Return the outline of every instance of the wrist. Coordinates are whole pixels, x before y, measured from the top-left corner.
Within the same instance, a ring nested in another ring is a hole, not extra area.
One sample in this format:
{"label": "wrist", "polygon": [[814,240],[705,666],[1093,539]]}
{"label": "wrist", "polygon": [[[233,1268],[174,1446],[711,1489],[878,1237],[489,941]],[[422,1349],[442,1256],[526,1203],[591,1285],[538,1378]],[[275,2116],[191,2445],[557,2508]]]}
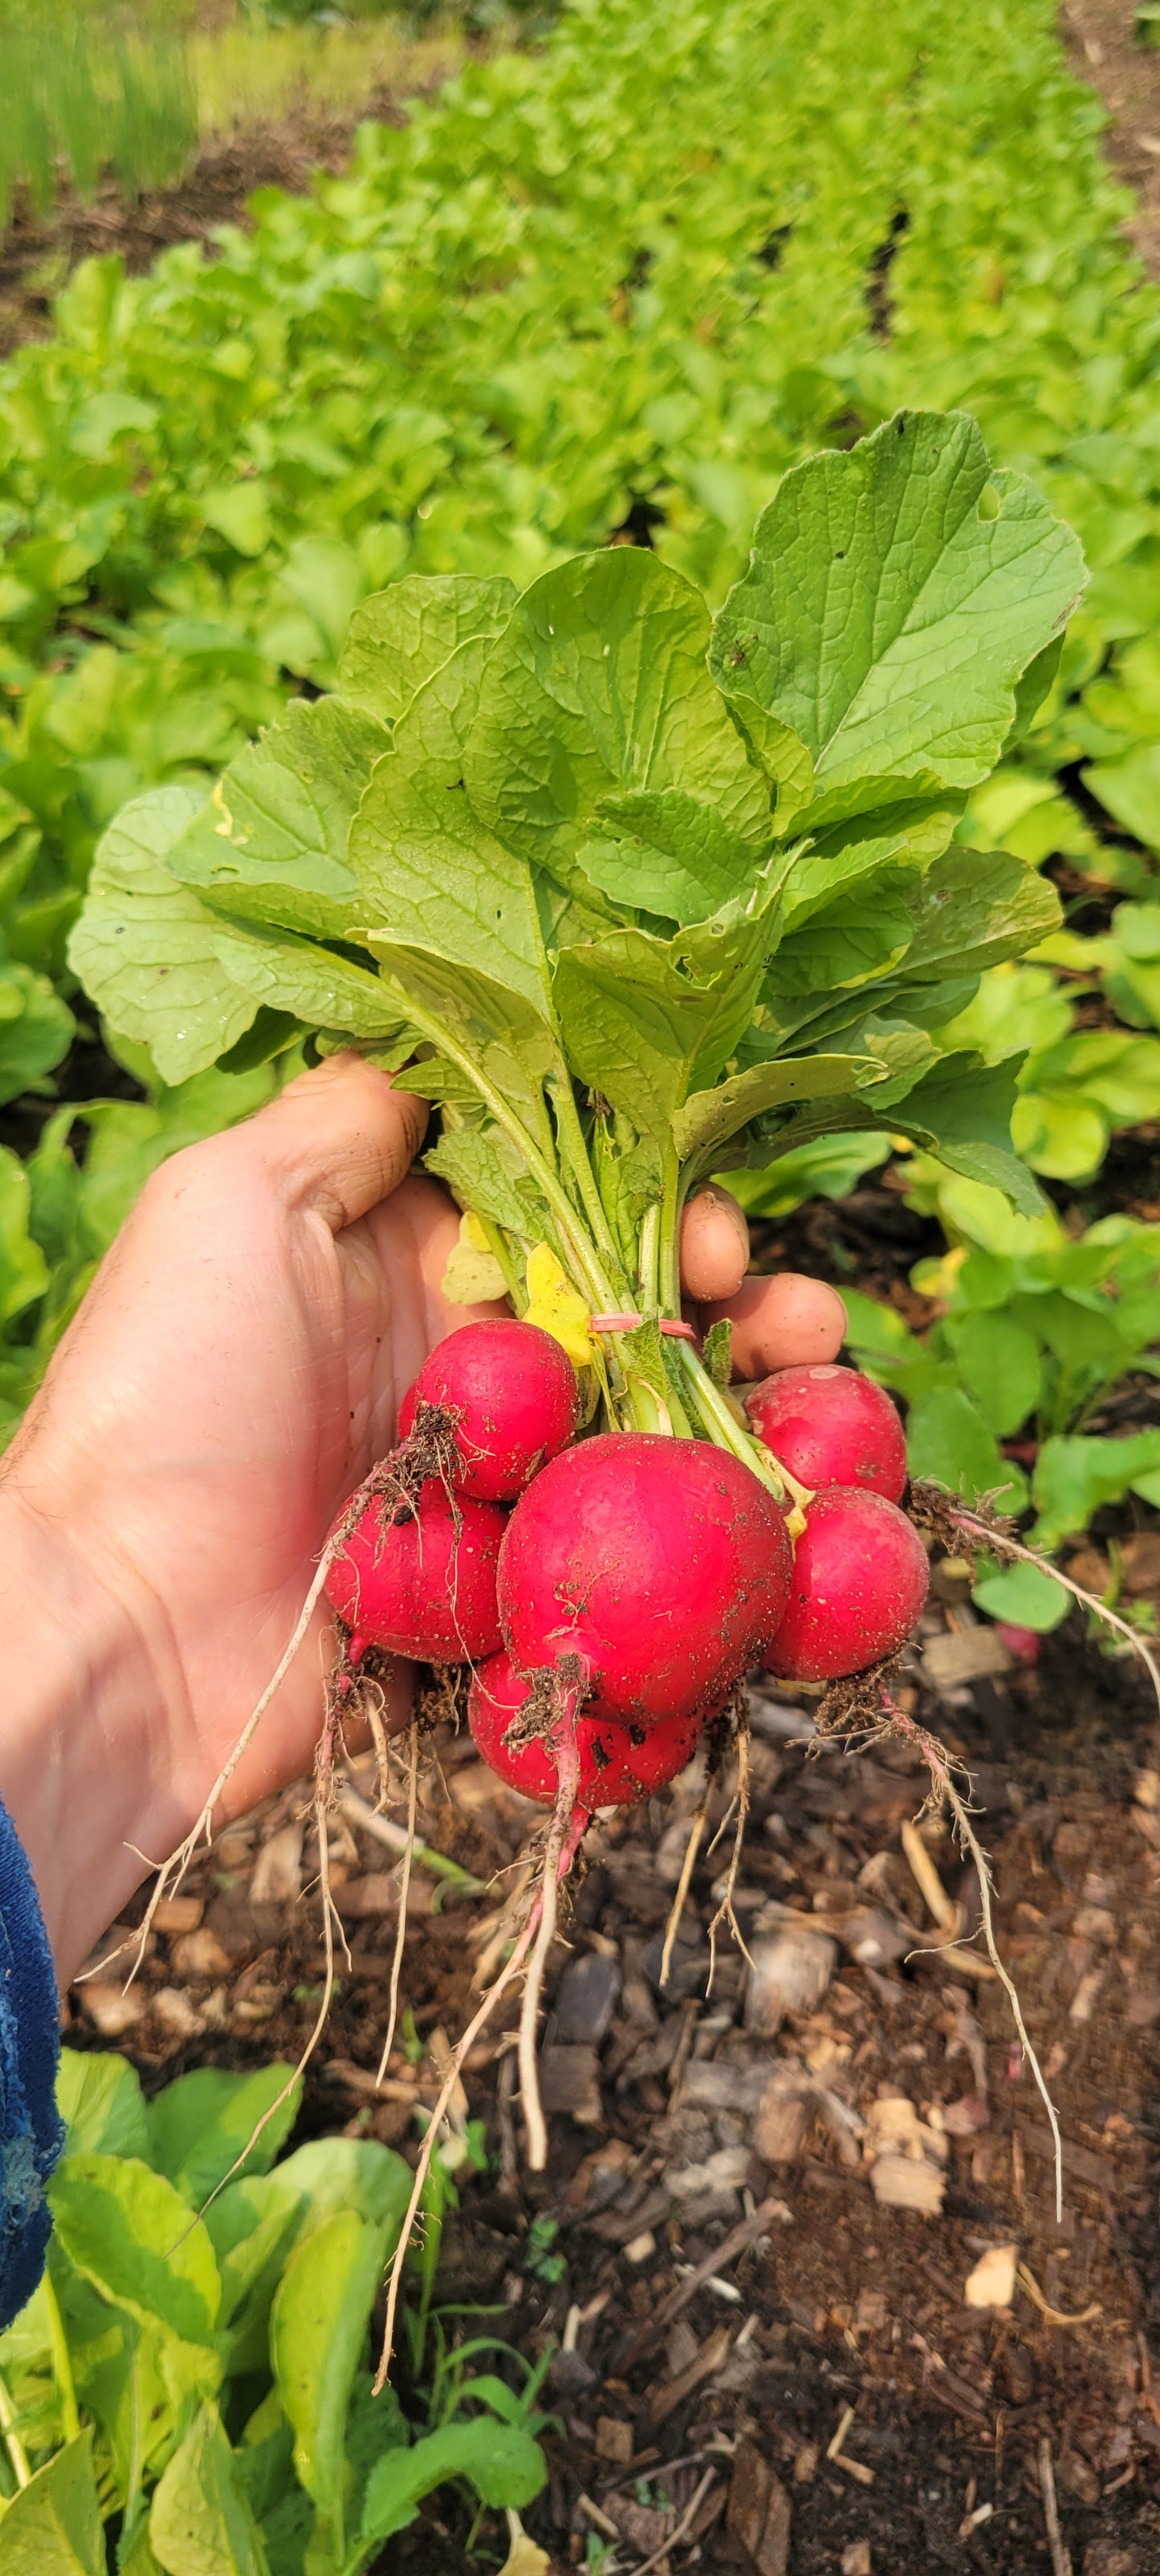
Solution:
{"label": "wrist", "polygon": [[31,1865],[58,1973],[65,1984],[143,1874],[138,1850],[148,1849],[156,1801],[149,1757],[149,1677],[138,1631],[130,1613],[74,1541],[63,1519],[32,1504],[12,1482],[0,1490],[0,1794]]}

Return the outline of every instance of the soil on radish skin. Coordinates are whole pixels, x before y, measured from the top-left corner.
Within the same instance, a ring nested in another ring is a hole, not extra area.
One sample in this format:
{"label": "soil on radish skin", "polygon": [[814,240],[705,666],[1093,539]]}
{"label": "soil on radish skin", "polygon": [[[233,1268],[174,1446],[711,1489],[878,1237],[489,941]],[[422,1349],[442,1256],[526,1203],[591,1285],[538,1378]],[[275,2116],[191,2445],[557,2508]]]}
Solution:
{"label": "soil on radish skin", "polygon": [[[727,1948],[706,2005],[703,1945],[724,1846],[697,1870],[668,1993],[657,1992],[661,1929],[671,1894],[682,1792],[597,1827],[566,1950],[556,1951],[544,2073],[553,2100],[549,2173],[521,2177],[504,2032],[489,2034],[467,2075],[470,2110],[485,2121],[492,2168],[467,2180],[444,2242],[441,2299],[496,2312],[484,2326],[530,2357],[561,2341],[569,2307],[605,2302],[550,2369],[545,2402],[560,2414],[547,2491],[524,2517],[559,2571],[584,2562],[582,2494],[619,2525],[626,2570],[651,2553],[709,2465],[717,2469],[698,2543],[676,2564],[753,2573],[722,2519],[738,2443],[756,2446],[791,2498],[787,2576],[820,2576],[864,2539],[875,2571],[973,2567],[1018,2576],[1047,2557],[1035,2458],[1050,2439],[1065,2537],[1078,2576],[1097,2538],[1121,2549],[1118,2576],[1160,2568],[1160,2275],[1156,2221],[1156,2032],[1160,2025],[1160,1820],[1134,1793],[1160,1760],[1160,1724],[1137,1670],[1086,1645],[1079,1620],[1046,1642],[1040,1665],[935,1696],[917,1659],[903,1688],[973,1767],[998,1884],[997,1929],[1051,2084],[1066,2142],[1064,2223],[1056,2227],[1047,2121],[996,1983],[956,1978],[930,1956],[860,1968],[845,1952],[818,2008],[762,2040],[744,2031],[744,1963]],[[303,1803],[291,1792],[222,1836],[188,1885],[202,1919],[156,1939],[125,2031],[111,2032],[112,1987],[73,1989],[69,2043],[126,2048],[151,2089],[197,2063],[242,2066],[298,2055],[313,2016],[323,1966],[316,1908],[261,1857]],[[853,1902],[899,1908],[932,1933],[900,1845],[900,1824],[921,1806],[924,1780],[900,1747],[816,1755],[784,1739],[783,1700],[758,1702],[754,1802],[741,1865],[739,1907],[751,1943],[779,1918],[768,1907],[836,1920]],[[375,2103],[371,2086],[384,2024],[394,1917],[365,1911],[391,1854],[338,1824],[334,1860],[350,1946],[296,2135],[355,2130],[416,2153],[411,2099],[433,2098],[432,2064],[394,2052],[395,2098]],[[824,2092],[863,2120],[879,2090],[948,2111],[976,2090],[965,2042],[984,2046],[989,2098],[978,2128],[952,2110],[945,2200],[937,2216],[881,2205]],[[420,1830],[481,1875],[512,1862],[534,1817],[482,1772],[469,1740],[443,1731]],[[468,2017],[469,1930],[495,1909],[495,1896],[415,1915],[402,1978],[412,2056]],[[794,2057],[820,2088],[794,2160],[769,2166],[755,2153],[745,2070]],[[440,2576],[462,2571],[467,2518],[445,2493],[391,2549],[391,2571]],[[963,2285],[987,2244],[1013,2243],[1049,2308],[1088,2323],[1051,2325],[1023,2288],[1004,2312],[968,2308]],[[749,2193],[779,2204],[764,2241],[721,2263],[721,2276],[660,2331],[659,2305],[740,2220]],[[927,1633],[971,1635],[954,1577],[939,1577]],[[931,1852],[952,1894],[963,1874],[946,1840]],[[855,2413],[838,2461],[826,2452],[848,2407]]]}

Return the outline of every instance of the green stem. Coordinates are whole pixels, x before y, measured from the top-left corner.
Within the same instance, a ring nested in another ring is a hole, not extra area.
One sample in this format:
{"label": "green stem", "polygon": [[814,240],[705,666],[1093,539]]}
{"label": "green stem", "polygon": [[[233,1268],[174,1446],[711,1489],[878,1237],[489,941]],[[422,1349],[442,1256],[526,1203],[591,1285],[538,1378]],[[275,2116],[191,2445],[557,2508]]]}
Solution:
{"label": "green stem", "polygon": [[615,1291],[577,1220],[577,1214],[563,1186],[522,1123],[444,1022],[400,986],[398,990],[409,1020],[461,1070],[479,1094],[496,1123],[515,1145],[553,1212],[584,1291],[595,1309],[613,1308]]}
{"label": "green stem", "polygon": [[680,1314],[679,1235],[680,1218],[683,1201],[682,1175],[675,1147],[669,1144],[664,1148],[662,1162],[662,1195],[660,1204],[657,1279],[657,1300],[661,1314],[677,1320]]}
{"label": "green stem", "polygon": [[504,1276],[508,1295],[518,1317],[527,1309],[527,1295],[522,1274],[512,1257],[507,1241],[500,1227],[477,1210],[473,1212],[487,1239],[488,1245]]}
{"label": "green stem", "polygon": [[15,2426],[15,2414],[6,2385],[0,2377],[0,2428],[7,2448],[18,2489],[26,2488],[30,2484],[31,2472],[26,2452]]}
{"label": "green stem", "polygon": [[644,1312],[656,1310],[659,1304],[658,1277],[658,1257],[660,1234],[661,1211],[659,1202],[653,1202],[645,1211],[640,1230],[637,1289],[640,1308]]}
{"label": "green stem", "polygon": [[694,1407],[709,1437],[749,1467],[780,1504],[786,1499],[786,1489],[770,1452],[741,1427],[722,1393],[704,1369],[693,1345],[682,1340],[676,1346]]}
{"label": "green stem", "polygon": [[49,2272],[46,2268],[43,2278],[43,2289],[49,2316],[54,2376],[59,2396],[65,2441],[75,2439],[81,2428],[65,2329]]}
{"label": "green stem", "polygon": [[556,1110],[558,1138],[565,1149],[569,1166],[576,1181],[595,1243],[615,1278],[619,1277],[621,1264],[587,1149],[571,1080],[565,1069],[558,1081],[552,1082],[551,1091]]}

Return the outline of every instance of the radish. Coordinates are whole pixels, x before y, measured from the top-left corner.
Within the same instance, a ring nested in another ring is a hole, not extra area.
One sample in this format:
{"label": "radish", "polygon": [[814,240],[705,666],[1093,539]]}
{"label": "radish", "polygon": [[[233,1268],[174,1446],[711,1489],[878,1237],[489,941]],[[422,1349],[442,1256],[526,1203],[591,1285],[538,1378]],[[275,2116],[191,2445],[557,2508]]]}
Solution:
{"label": "radish", "polygon": [[414,1659],[434,1662],[459,1661],[488,1656],[501,1644],[497,1600],[497,1565],[507,1517],[494,1503],[450,1496],[437,1478],[428,1478],[412,1499],[374,1496],[333,1558],[326,1581],[327,1597],[361,1642]]}
{"label": "radish", "polygon": [[773,1371],[800,1364],[833,1362],[847,1337],[848,1317],[839,1293],[826,1283],[801,1274],[783,1273],[774,1276],[750,1275],[744,1279],[737,1294],[701,1307],[704,1327],[724,1318],[732,1323],[732,1372],[736,1380],[758,1379]]}
{"label": "radish", "polygon": [[560,1343],[539,1327],[517,1320],[493,1319],[465,1325],[438,1345],[424,1364],[399,1409],[399,1437],[404,1441],[413,1432],[419,1403],[446,1409],[454,1418],[452,1480],[458,1493],[493,1502],[514,1500],[540,1466],[560,1452],[574,1436],[578,1412],[578,1386],[575,1371]]}
{"label": "radish", "polygon": [[749,1228],[744,1211],[731,1193],[712,1183],[694,1193],[685,1204],[680,1220],[679,1241],[680,1280],[683,1293],[692,1300],[719,1300],[735,1296],[745,1278],[750,1254]]}
{"label": "radish", "polygon": [[[585,1809],[636,1804],[675,1777],[692,1758],[701,1728],[698,1717],[678,1716],[645,1728],[608,1719],[598,1703],[589,1703],[575,1725],[580,1758],[578,1801]],[[485,1763],[507,1784],[545,1807],[555,1805],[559,1774],[546,1736],[533,1736],[514,1746],[504,1742],[508,1730],[527,1704],[534,1686],[503,1650],[475,1672],[470,1691],[469,1720],[472,1736]]]}
{"label": "radish", "polygon": [[788,1680],[819,1681],[850,1675],[897,1651],[914,1627],[928,1595],[929,1570],[925,1549],[913,1524],[896,1505],[877,1492],[837,1486],[820,1493],[808,1508],[805,1529],[796,1543],[789,1608],[763,1660],[765,1668]]}
{"label": "radish", "polygon": [[807,1365],[782,1369],[768,1377],[745,1398],[745,1410],[754,1431],[798,1483],[814,1491],[839,1486],[874,1491],[894,1503],[900,1502],[907,1480],[905,1437],[897,1409],[883,1389],[853,1369],[831,1365]]}
{"label": "radish", "polygon": [[773,1637],[789,1599],[791,1549],[775,1499],[740,1460],[705,1443],[641,1433],[601,1434],[562,1454],[533,1481],[511,1515],[500,1558],[499,1597],[505,1643],[523,1671],[575,1663],[609,1715],[646,1724],[716,1708]]}

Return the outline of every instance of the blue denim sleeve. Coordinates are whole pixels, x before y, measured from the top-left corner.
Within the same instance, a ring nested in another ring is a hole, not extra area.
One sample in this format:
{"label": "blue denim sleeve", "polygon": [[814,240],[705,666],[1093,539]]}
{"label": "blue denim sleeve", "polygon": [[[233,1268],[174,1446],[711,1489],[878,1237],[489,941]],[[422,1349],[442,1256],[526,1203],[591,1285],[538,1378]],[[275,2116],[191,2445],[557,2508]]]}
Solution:
{"label": "blue denim sleeve", "polygon": [[51,2226],[45,2188],[64,2144],[64,2130],[56,2109],[55,2083],[59,2054],[59,2010],[53,1964],[36,1888],[26,1855],[4,1808],[0,1804],[0,2330],[12,2322],[36,2286],[42,2273]]}

